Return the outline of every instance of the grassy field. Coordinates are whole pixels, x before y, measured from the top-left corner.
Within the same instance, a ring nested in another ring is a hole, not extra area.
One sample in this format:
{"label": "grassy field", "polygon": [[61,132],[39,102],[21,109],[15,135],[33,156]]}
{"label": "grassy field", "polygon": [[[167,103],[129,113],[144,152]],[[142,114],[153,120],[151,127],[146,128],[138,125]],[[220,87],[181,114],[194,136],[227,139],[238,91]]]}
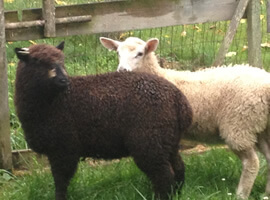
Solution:
{"label": "grassy field", "polygon": [[[210,66],[214,59],[227,28],[228,22],[213,23],[179,26],[154,29],[97,35],[77,36],[42,40],[7,43],[9,97],[12,149],[23,149],[27,148],[21,127],[16,115],[13,101],[14,97],[14,87],[16,66],[18,61],[14,52],[14,47],[27,47],[36,43],[45,43],[55,45],[65,40],[66,67],[70,75],[78,75],[102,73],[116,70],[117,58],[115,52],[109,52],[99,44],[99,36],[106,36],[121,40],[129,36],[136,36],[146,40],[152,37],[156,37],[161,41],[157,53],[159,57],[166,61],[164,66],[181,70],[185,69],[194,70]],[[124,159],[120,162],[114,163],[109,165],[90,167],[88,163],[82,162],[76,175],[72,181],[69,190],[69,200],[93,199],[98,200],[104,199],[127,200],[154,199],[149,182],[130,159]],[[202,155],[184,156],[186,167],[186,181],[181,194],[181,199],[189,200],[208,199],[215,200],[226,199],[236,199],[234,194],[240,175],[241,162],[232,154],[224,150],[215,150]],[[28,175],[16,176],[0,170],[0,199],[7,200],[19,200],[52,199],[54,194],[54,187],[52,178],[48,169],[38,164]],[[225,64],[247,62],[246,20],[242,20],[236,36],[229,51],[233,54],[226,56]],[[5,9],[11,10],[37,7],[41,7],[41,0],[5,0]],[[266,168],[263,160],[260,172],[251,195],[251,199],[262,199],[264,190]],[[263,33],[262,44],[270,44],[270,34],[266,35],[266,25],[265,4],[263,4],[261,20]],[[262,56],[265,70],[270,70],[270,48],[262,47]],[[56,1],[58,5],[91,2],[84,0]],[[176,195],[173,200],[180,199]]]}
{"label": "grassy field", "polygon": [[[123,159],[119,162],[115,162],[104,165],[91,166],[86,162],[81,162],[75,176],[72,180],[68,192],[69,200],[151,200],[155,197],[152,192],[150,182],[143,173],[139,170],[131,159]],[[241,164],[234,154],[223,149],[215,149],[200,155],[183,155],[186,168],[186,180],[182,192],[178,191],[172,200],[176,200],[180,199],[187,200],[236,200],[235,191],[240,175]],[[6,179],[0,178],[0,199],[7,200],[37,200],[35,199],[50,200],[54,198],[54,186],[52,177],[50,171],[46,168],[37,164],[34,170],[29,174],[21,176],[10,176],[10,180]],[[266,165],[262,160],[259,175],[256,180],[250,199],[251,200],[258,200],[263,199],[263,195],[266,178]]]}

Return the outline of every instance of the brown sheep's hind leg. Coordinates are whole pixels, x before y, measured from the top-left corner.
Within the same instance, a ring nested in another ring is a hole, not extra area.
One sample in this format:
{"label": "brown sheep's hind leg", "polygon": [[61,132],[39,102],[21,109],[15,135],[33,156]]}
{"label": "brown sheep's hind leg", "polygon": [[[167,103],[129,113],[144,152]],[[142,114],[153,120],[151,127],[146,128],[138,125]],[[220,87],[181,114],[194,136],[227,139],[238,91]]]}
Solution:
{"label": "brown sheep's hind leg", "polygon": [[185,175],[185,168],[184,163],[180,155],[177,150],[177,152],[174,154],[172,155],[170,160],[172,168],[175,174],[175,176],[174,177],[177,184],[176,183],[176,188],[174,189],[179,189],[179,191],[182,187],[184,183]]}
{"label": "brown sheep's hind leg", "polygon": [[58,200],[66,200],[67,198],[67,190],[69,183],[75,172],[77,168],[79,157],[74,156],[70,156],[62,157],[54,156],[52,157],[48,157],[49,161],[50,161],[51,169],[53,176],[55,184],[55,199]]}
{"label": "brown sheep's hind leg", "polygon": [[147,176],[151,181],[153,185],[156,197],[156,199],[166,200],[169,199],[169,194],[171,194],[172,189],[175,185],[174,173],[171,165],[168,161],[162,160],[160,155],[154,156],[150,158],[146,158],[144,154],[143,159],[140,157],[134,157],[134,160],[137,165]]}

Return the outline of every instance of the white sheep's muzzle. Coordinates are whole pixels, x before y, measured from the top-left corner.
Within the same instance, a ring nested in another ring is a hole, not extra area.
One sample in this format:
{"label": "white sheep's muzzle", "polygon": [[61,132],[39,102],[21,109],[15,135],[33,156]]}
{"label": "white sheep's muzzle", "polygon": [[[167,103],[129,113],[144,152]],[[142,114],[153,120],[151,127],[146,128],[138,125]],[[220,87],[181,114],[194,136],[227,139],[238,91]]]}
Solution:
{"label": "white sheep's muzzle", "polygon": [[123,71],[133,71],[128,67],[124,67],[123,65],[119,65],[117,69],[118,72]]}

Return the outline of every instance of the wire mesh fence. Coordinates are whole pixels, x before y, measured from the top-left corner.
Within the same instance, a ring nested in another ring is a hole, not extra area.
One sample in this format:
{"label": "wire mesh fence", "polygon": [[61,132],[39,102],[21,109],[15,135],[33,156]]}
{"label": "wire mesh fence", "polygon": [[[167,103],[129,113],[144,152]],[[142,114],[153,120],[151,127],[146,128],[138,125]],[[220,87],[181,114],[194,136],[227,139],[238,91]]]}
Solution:
{"label": "wire mesh fence", "polygon": [[[160,43],[156,53],[160,59],[160,63],[163,67],[181,70],[189,70],[193,71],[202,68],[209,67],[213,62],[218,51],[220,45],[225,35],[229,21],[224,21],[220,22],[215,22],[200,24],[185,25],[169,27],[141,30],[134,30],[123,32],[89,35],[82,35],[62,38],[42,39],[42,40],[14,42],[7,43],[7,50],[9,86],[9,102],[11,113],[11,130],[13,149],[27,148],[23,138],[21,129],[16,116],[13,102],[15,74],[17,59],[14,52],[14,47],[27,47],[32,44],[39,43],[46,43],[56,45],[64,40],[66,45],[64,51],[66,58],[66,67],[70,75],[75,75],[98,74],[116,70],[118,62],[117,56],[115,52],[110,52],[101,45],[99,41],[100,36],[109,37],[118,40],[123,40],[130,36],[134,37],[138,37],[144,40],[154,37],[159,39]],[[247,56],[248,48],[246,27],[247,29],[247,23],[246,19],[242,19],[234,39],[226,56],[225,65],[247,63]],[[262,46],[262,55],[263,65],[266,70],[270,71],[270,34],[266,32],[266,0],[262,0],[261,3]],[[5,9],[10,10],[14,10],[37,7],[41,7],[41,0],[33,1],[21,1],[5,0]],[[60,1],[55,0],[56,4],[63,5],[78,3],[86,3],[95,1],[76,0],[72,1]]]}
{"label": "wire mesh fence", "polygon": [[[160,40],[159,48],[157,53],[165,67],[194,70],[198,68],[211,66],[220,45],[224,37],[229,22],[216,22],[200,24],[167,27],[145,30],[137,30],[119,33],[101,34],[104,36],[108,36],[118,40],[122,40],[130,36],[141,37],[144,41],[154,36]],[[60,38],[44,40],[38,40],[31,43],[38,43],[42,42],[54,44],[62,40],[66,40],[66,53],[68,69],[74,74],[80,74],[99,73],[114,70],[117,63],[116,57],[102,49],[98,39],[101,35],[96,35],[76,36],[65,38]],[[230,48],[225,60],[226,65],[230,64],[243,63],[247,63],[247,50],[248,48],[246,31],[247,25],[246,19],[242,19],[236,35]],[[262,56],[264,68],[268,70],[270,66],[270,58],[269,51],[270,35],[266,33],[266,0],[261,0],[261,7],[262,41]],[[17,1],[22,8],[28,8],[41,6],[41,0],[37,1]],[[84,0],[64,1],[58,0],[55,4],[64,5],[77,3],[100,2],[105,0],[96,0],[88,1]],[[28,44],[24,42],[22,43],[18,42],[18,45],[24,44],[29,46],[30,42]],[[8,2],[13,0],[5,0]],[[7,2],[5,5],[9,5]],[[11,6],[5,6],[8,8]]]}

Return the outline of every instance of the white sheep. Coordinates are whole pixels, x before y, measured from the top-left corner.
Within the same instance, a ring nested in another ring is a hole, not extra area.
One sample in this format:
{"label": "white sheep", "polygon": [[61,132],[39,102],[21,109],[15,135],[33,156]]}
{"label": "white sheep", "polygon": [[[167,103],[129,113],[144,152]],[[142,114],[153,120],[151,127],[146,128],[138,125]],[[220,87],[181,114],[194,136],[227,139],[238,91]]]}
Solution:
{"label": "white sheep", "polygon": [[154,52],[157,48],[159,41],[154,38],[145,42],[138,38],[130,37],[123,42],[117,41],[107,38],[101,37],[100,40],[103,46],[111,50],[118,51],[119,59],[118,71],[124,70],[146,72],[158,75],[164,77],[176,85],[187,97],[194,111],[192,129],[184,138],[195,139],[199,141],[213,141],[213,138],[222,138],[235,154],[241,159],[242,165],[242,172],[238,187],[236,192],[239,198],[244,199],[248,198],[259,170],[259,160],[256,151],[257,146],[264,155],[268,164],[268,172],[266,189],[266,193],[270,195],[270,120],[269,116],[270,94],[270,74],[264,70],[246,65],[240,65],[225,67],[211,68],[194,72],[186,71],[177,71],[160,67]]}

